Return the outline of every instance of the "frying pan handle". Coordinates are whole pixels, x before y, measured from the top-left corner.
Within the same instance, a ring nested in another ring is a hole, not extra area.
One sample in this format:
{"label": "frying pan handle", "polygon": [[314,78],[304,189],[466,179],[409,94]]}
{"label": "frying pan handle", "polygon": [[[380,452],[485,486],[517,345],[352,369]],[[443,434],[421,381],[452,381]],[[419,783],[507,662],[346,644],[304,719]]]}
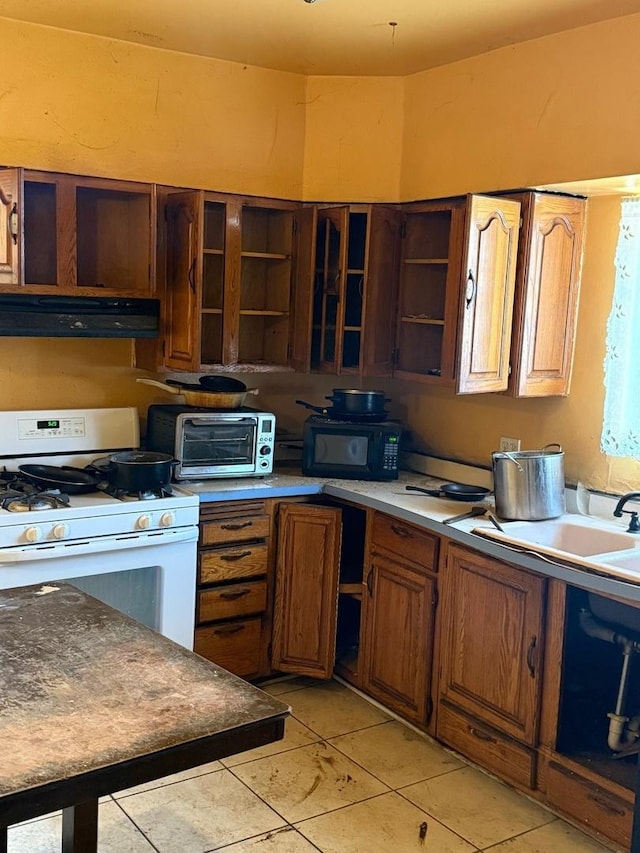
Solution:
{"label": "frying pan handle", "polygon": [[312,411],[314,411],[320,414],[326,414],[327,409],[318,406],[314,406],[304,401],[300,400],[295,400],[295,403],[304,407]]}
{"label": "frying pan handle", "polygon": [[178,395],[182,393],[178,388],[166,384],[156,380],[145,378],[136,378],[136,383],[144,384],[152,386],[157,387],[170,393]]}
{"label": "frying pan handle", "polygon": [[438,489],[428,489],[420,487],[410,485],[406,485],[405,488],[408,491],[413,491],[429,495],[430,496],[437,497],[442,494],[442,490]]}

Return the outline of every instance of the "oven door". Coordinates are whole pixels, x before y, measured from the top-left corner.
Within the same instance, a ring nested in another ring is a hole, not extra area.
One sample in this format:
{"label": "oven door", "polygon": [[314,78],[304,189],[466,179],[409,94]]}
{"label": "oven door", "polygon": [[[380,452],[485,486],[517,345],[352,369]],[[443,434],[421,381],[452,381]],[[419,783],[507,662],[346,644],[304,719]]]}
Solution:
{"label": "oven door", "polygon": [[189,649],[193,649],[198,528],[194,526],[146,533],[97,537],[92,539],[0,548],[0,590],[34,584],[51,585],[58,581],[70,582],[104,602]]}
{"label": "oven door", "polygon": [[176,479],[197,479],[213,477],[250,475],[256,473],[256,449],[258,433],[258,417],[243,415],[233,416],[183,415],[180,420],[180,439],[177,444],[181,449],[179,462],[174,475]]}

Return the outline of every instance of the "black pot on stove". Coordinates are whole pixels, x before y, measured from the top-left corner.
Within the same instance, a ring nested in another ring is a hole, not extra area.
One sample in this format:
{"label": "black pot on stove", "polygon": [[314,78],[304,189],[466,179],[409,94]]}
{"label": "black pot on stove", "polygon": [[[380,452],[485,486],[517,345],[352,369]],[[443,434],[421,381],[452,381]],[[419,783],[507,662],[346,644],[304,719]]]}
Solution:
{"label": "black pot on stove", "polygon": [[109,456],[97,460],[92,464],[108,481],[111,487],[116,490],[131,493],[155,492],[167,486],[171,481],[174,468],[177,463],[171,455],[150,451],[134,450],[114,453]]}

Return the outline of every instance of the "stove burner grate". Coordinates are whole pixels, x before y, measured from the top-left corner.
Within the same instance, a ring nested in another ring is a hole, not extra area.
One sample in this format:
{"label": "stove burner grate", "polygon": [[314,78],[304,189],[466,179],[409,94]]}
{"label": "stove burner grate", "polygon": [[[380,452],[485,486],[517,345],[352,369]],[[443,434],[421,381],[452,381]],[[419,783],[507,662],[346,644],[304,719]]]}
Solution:
{"label": "stove burner grate", "polygon": [[70,500],[69,495],[56,491],[51,491],[35,493],[27,493],[16,491],[7,490],[0,494],[0,507],[10,512],[25,512],[68,507]]}
{"label": "stove burner grate", "polygon": [[155,489],[133,492],[113,486],[108,486],[104,491],[112,497],[122,501],[141,501],[174,496],[170,485],[165,486],[159,486]]}

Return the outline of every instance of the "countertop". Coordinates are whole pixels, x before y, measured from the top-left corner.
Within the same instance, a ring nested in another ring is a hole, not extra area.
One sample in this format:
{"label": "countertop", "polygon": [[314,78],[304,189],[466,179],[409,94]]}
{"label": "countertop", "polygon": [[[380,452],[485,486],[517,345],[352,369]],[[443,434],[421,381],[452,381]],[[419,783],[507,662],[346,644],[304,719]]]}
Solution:
{"label": "countertop", "polygon": [[[449,480],[411,472],[401,472],[398,480],[387,482],[306,477],[294,469],[285,469],[265,478],[240,478],[181,483],[181,487],[199,496],[201,503],[221,501],[263,498],[282,498],[325,494],[346,501],[354,502],[391,515],[473,548],[495,558],[593,592],[613,595],[631,602],[640,602],[640,575],[636,581],[625,581],[582,568],[548,562],[533,554],[520,552],[495,541],[490,541],[472,530],[493,529],[490,521],[482,516],[444,525],[444,520],[463,513],[474,506],[494,507],[493,496],[471,503],[446,499],[406,491],[406,485],[416,485],[425,488],[436,488]],[[480,472],[475,483],[485,485],[485,472]],[[625,529],[624,523],[620,521],[620,531]],[[464,481],[474,483],[472,477]]]}

